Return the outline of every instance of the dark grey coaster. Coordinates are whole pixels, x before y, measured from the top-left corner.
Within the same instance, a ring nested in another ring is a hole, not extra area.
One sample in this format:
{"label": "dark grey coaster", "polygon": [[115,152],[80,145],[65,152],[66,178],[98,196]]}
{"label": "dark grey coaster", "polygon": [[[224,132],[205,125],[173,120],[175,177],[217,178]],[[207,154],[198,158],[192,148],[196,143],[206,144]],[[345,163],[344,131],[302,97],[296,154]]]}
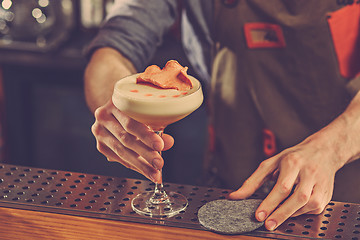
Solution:
{"label": "dark grey coaster", "polygon": [[262,226],[265,222],[258,222],[255,217],[255,211],[263,200],[257,199],[247,199],[245,200],[217,200],[209,202],[204,205],[199,209],[198,214],[198,218],[201,225],[208,229],[219,233],[228,234],[237,234],[254,231],[256,229]]}

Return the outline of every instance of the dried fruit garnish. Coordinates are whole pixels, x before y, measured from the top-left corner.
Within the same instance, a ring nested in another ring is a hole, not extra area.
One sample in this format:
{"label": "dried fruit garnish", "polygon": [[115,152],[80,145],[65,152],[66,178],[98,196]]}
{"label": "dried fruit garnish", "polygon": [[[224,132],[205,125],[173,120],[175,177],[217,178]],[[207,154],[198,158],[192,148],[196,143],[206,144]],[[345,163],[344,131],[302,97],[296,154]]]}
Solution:
{"label": "dried fruit garnish", "polygon": [[179,64],[176,60],[169,60],[163,69],[155,65],[152,65],[146,68],[144,72],[140,74],[137,78],[137,83],[142,84],[150,84],[160,88],[167,89],[176,89],[180,91],[185,91],[191,89],[193,86],[191,81],[188,76],[187,71],[188,67],[184,67]]}

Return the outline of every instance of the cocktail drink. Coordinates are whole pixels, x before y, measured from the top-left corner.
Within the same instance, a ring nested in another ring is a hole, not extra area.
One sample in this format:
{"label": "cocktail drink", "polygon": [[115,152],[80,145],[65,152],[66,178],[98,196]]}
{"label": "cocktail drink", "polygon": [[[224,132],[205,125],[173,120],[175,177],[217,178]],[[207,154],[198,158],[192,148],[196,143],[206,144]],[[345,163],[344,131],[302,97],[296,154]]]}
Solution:
{"label": "cocktail drink", "polygon": [[201,86],[199,81],[193,77],[189,76],[194,86],[189,90],[185,91],[181,91],[174,89],[163,89],[145,84],[137,84],[136,80],[139,74],[135,74],[122,79],[115,84],[112,100],[115,106],[121,111],[125,113],[132,118],[147,125],[155,131],[161,131],[168,125],[177,121],[187,116],[199,107],[203,100],[203,96]]}
{"label": "cocktail drink", "polygon": [[[136,82],[139,74],[135,74],[124,78],[118,81],[115,85],[112,100],[115,106],[130,117],[140,122],[145,124],[158,134],[161,135],[166,126],[179,120],[185,117],[197,109],[203,103],[203,95],[201,85],[199,81],[193,77],[188,76],[192,84],[192,88],[187,90],[165,89],[149,84]],[[132,200],[132,207],[135,212],[142,215],[154,217],[170,217],[175,215],[182,211],[187,207],[188,203],[187,199],[181,194],[174,192],[165,192],[162,184],[155,184],[155,190],[141,193]]]}

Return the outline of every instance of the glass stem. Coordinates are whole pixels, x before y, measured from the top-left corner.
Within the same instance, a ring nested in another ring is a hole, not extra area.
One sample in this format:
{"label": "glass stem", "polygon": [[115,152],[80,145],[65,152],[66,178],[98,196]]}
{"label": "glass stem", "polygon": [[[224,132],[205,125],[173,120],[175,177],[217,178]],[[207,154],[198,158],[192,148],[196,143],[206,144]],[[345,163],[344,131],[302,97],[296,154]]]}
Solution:
{"label": "glass stem", "polygon": [[[169,202],[169,198],[164,189],[163,185],[163,181],[162,180],[160,184],[156,183],[155,184],[154,194],[150,200],[152,204],[161,204]],[[163,130],[159,130],[154,132],[161,137],[163,133]],[[162,154],[161,151],[159,152],[160,156]],[[160,170],[161,174],[162,176],[162,170]]]}

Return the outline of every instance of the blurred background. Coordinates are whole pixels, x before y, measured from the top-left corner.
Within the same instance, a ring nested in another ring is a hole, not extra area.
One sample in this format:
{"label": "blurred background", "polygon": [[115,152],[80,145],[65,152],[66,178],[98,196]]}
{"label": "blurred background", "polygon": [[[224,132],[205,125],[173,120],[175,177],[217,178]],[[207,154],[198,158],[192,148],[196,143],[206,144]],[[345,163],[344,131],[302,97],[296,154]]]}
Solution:
{"label": "blurred background", "polygon": [[[94,117],[86,106],[83,90],[83,73],[87,62],[83,55],[83,50],[95,35],[114,0],[0,0],[0,161],[12,164],[112,176],[134,178],[143,178],[142,176],[116,163],[110,163],[96,150],[96,143],[90,129],[94,121]],[[206,110],[202,107],[183,120],[168,127],[165,131],[175,136],[175,146],[170,150],[163,153],[165,160],[164,181],[185,184],[198,184],[206,142]],[[176,59],[183,65],[189,66],[179,41],[178,33],[174,30],[164,37],[164,43],[158,50],[150,64],[156,64],[162,67],[169,59]],[[190,66],[189,73],[194,75]]]}

